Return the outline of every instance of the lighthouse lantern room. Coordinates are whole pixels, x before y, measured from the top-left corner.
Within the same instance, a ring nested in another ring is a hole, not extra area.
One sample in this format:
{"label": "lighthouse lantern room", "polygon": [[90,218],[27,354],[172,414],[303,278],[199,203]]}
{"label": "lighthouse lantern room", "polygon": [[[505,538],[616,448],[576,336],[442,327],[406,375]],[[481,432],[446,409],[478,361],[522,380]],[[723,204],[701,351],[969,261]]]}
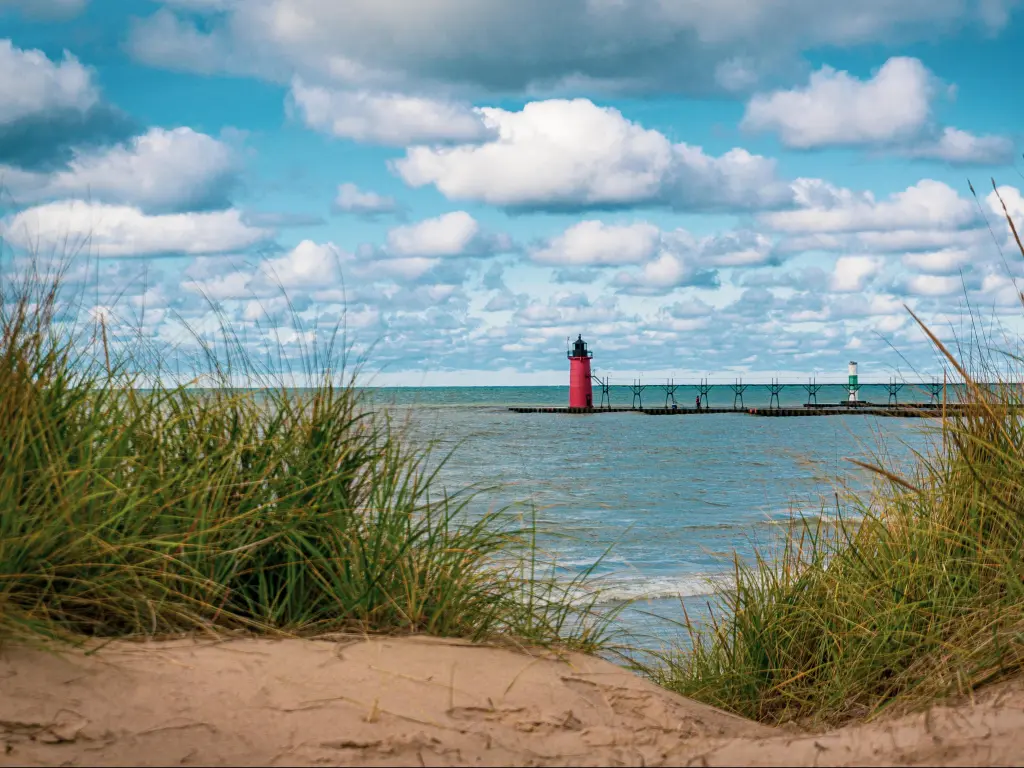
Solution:
{"label": "lighthouse lantern room", "polygon": [[591,374],[591,363],[592,353],[588,349],[580,334],[567,354],[570,364],[570,379],[569,408],[593,408],[593,401]]}

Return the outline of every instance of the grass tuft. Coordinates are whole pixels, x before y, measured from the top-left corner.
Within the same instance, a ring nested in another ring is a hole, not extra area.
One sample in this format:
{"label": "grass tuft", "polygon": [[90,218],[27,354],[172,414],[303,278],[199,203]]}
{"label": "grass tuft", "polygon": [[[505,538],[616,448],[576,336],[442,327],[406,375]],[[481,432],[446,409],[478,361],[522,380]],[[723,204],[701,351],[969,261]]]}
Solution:
{"label": "grass tuft", "polygon": [[726,608],[702,628],[687,619],[691,650],[670,652],[644,671],[670,690],[772,725],[788,721],[824,726],[873,717],[884,711],[906,710],[947,695],[967,694],[983,685],[1021,672],[1024,667],[1024,431],[1022,391],[1018,377],[1001,375],[1005,361],[991,355],[970,369],[921,323],[954,377],[962,383],[968,408],[943,417],[936,446],[906,478],[882,466],[870,466],[879,479],[872,497],[856,502],[858,515],[830,524],[794,521],[775,558],[759,555],[752,566],[735,559],[735,583],[717,595]]}
{"label": "grass tuft", "polygon": [[137,373],[139,359],[161,360],[104,317],[90,330],[66,321],[80,310],[61,298],[64,271],[33,268],[17,279],[5,278],[0,304],[0,638],[77,640],[217,631],[307,634],[331,632],[424,633],[481,640],[502,637],[537,644],[558,644],[593,651],[603,644],[608,621],[593,619],[579,583],[563,585],[537,561],[536,526],[503,510],[471,514],[478,488],[450,495],[437,489],[438,462],[430,446],[412,447],[386,414],[375,413],[353,384],[335,384],[333,342],[307,357],[305,389],[295,389],[257,367],[225,326],[215,343],[200,338],[203,389],[172,378],[166,369]]}

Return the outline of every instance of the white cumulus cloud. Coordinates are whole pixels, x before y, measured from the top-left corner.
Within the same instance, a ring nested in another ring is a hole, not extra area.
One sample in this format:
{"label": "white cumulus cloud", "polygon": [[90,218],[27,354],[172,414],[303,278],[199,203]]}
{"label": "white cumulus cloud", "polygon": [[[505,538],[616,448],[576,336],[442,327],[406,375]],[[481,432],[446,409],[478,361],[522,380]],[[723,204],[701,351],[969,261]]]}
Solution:
{"label": "white cumulus cloud", "polygon": [[433,283],[463,283],[475,268],[458,260],[472,258],[481,259],[513,250],[516,246],[508,235],[487,233],[472,216],[464,211],[455,211],[446,214],[390,229],[382,246],[376,247],[368,244],[360,247],[357,252],[361,258],[355,269],[359,276],[371,279],[388,278],[401,282],[425,280],[428,272]]}
{"label": "white cumulus cloud", "polygon": [[928,274],[910,276],[905,282],[905,287],[908,293],[913,295],[932,296],[947,296],[964,290],[963,283],[959,277]]}
{"label": "white cumulus cloud", "polygon": [[861,232],[856,234],[857,248],[881,252],[922,251],[952,248],[976,248],[992,240],[987,228],[959,229],[937,229],[919,229],[870,232]]}
{"label": "white cumulus cloud", "polygon": [[46,252],[67,248],[86,251],[98,257],[127,257],[169,254],[216,254],[237,252],[268,239],[272,233],[249,226],[243,222],[239,211],[233,209],[207,213],[189,213],[149,215],[134,207],[70,201],[61,201],[23,210],[3,222],[3,235],[15,247]]}
{"label": "white cumulus cloud", "polygon": [[1004,136],[978,136],[953,127],[938,128],[932,119],[933,101],[942,90],[938,79],[916,58],[892,57],[869,79],[863,80],[826,66],[813,73],[807,86],[754,95],[748,103],[740,126],[748,130],[776,132],[783,144],[791,148],[808,149],[841,146],[871,146],[890,149],[908,157],[945,161],[952,164],[996,164],[1009,162],[1013,156],[1013,142]]}
{"label": "white cumulus cloud", "polygon": [[804,149],[828,146],[882,143],[914,136],[924,127],[929,117],[934,78],[919,60],[905,57],[890,58],[870,80],[862,81],[844,72],[825,67],[812,74],[807,87],[755,95],[748,104],[741,125],[748,130],[776,131],[786,146]]}
{"label": "white cumulus cloud", "polygon": [[[1019,189],[1005,185],[989,193],[985,199],[990,210],[998,219],[1002,219],[1008,214],[1014,221],[1019,233],[1024,229],[1024,196]],[[1007,206],[1004,211],[1003,205]]]}
{"label": "white cumulus cloud", "polygon": [[972,260],[972,253],[962,249],[946,249],[940,251],[911,253],[905,254],[901,260],[904,266],[915,271],[935,275],[948,275],[957,272],[970,264]]}
{"label": "white cumulus cloud", "polygon": [[925,179],[883,201],[877,201],[872,193],[854,193],[849,190],[837,188],[819,180],[803,179],[794,184],[800,205],[797,209],[765,213],[760,216],[761,221],[776,230],[788,232],[831,233],[925,229],[955,229],[974,223],[978,213],[969,201],[959,196],[955,190],[941,182]]}
{"label": "white cumulus cloud", "polygon": [[250,61],[243,65],[231,55],[229,37],[217,31],[209,33],[202,32],[193,24],[181,19],[167,9],[161,9],[143,21],[134,21],[125,46],[136,61],[149,65],[206,74],[221,71],[271,76],[276,67],[269,72],[257,61]]}
{"label": "white cumulus cloud", "polygon": [[436,258],[422,257],[415,257],[387,258],[373,262],[368,265],[368,269],[363,269],[363,275],[373,278],[380,277],[385,277],[401,282],[414,282],[428,274],[440,264],[440,259]]}
{"label": "white cumulus cloud", "polygon": [[291,85],[290,101],[308,127],[341,138],[364,142],[396,146],[407,146],[411,144],[450,142],[472,142],[486,139],[491,133],[478,112],[469,106],[422,97],[393,93],[335,90],[305,83],[297,78]]}
{"label": "white cumulus cloud", "polygon": [[651,258],[656,252],[661,239],[661,231],[653,225],[645,223],[626,225],[609,225],[597,220],[587,220],[572,226],[530,253],[531,259],[537,263],[556,266],[614,266],[643,263]]}
{"label": "white cumulus cloud", "polygon": [[26,117],[62,110],[86,111],[98,103],[99,92],[94,84],[91,71],[66,50],[60,62],[52,62],[42,51],[17,49],[9,39],[0,39],[0,124],[10,123]]}
{"label": "white cumulus cloud", "polygon": [[844,256],[837,259],[831,277],[829,286],[831,290],[837,293],[859,292],[864,290],[868,281],[880,273],[884,265],[883,260],[877,257],[858,255],[854,256]]}
{"label": "white cumulus cloud", "polygon": [[[702,266],[727,267],[745,267],[762,265],[771,262],[775,257],[775,247],[772,239],[762,233],[749,230],[739,230],[718,235],[695,239],[688,236],[684,240],[690,243],[690,247],[699,254],[699,261]],[[677,229],[677,233],[684,232]]]}
{"label": "white cumulus cloud", "polygon": [[699,284],[712,285],[715,279],[714,274],[701,271],[692,259],[680,254],[662,251],[657,257],[645,264],[639,272],[619,272],[613,282],[625,293],[640,295],[662,295],[682,286]]}
{"label": "white cumulus cloud", "polygon": [[212,301],[220,301],[247,298],[253,294],[250,285],[253,276],[248,272],[240,270],[236,270],[216,275],[205,275],[200,278],[191,277],[181,282],[181,286],[184,290],[201,295]]}
{"label": "white cumulus cloud", "polygon": [[1004,274],[994,273],[984,276],[980,286],[980,290],[990,302],[998,306],[1011,308],[1019,310],[1024,298],[1017,284],[1011,276]]}
{"label": "white cumulus cloud", "polygon": [[742,209],[772,207],[791,201],[791,189],[776,178],[774,161],[735,148],[719,157],[708,156],[699,147],[671,143],[664,135],[627,120],[617,109],[600,107],[586,99],[530,102],[518,113],[495,108],[480,109],[487,123],[499,133],[496,139],[477,144],[448,147],[412,147],[393,166],[409,185],[419,187],[432,184],[449,199],[472,200],[509,208],[570,209],[632,205],[662,205],[680,209]]}
{"label": "white cumulus cloud", "polygon": [[262,277],[285,290],[300,288],[321,288],[332,285],[338,278],[343,254],[333,243],[319,244],[308,239],[303,241],[282,257],[263,260],[258,267]]}
{"label": "white cumulus cloud", "polygon": [[[700,268],[717,267],[746,267],[764,264],[772,259],[774,254],[773,241],[766,235],[748,230],[741,230],[698,238],[683,228],[667,231],[645,222],[626,224],[607,224],[598,220],[586,220],[566,229],[563,233],[540,244],[530,251],[530,257],[535,263],[566,268],[642,265],[652,261],[655,257],[667,254],[677,259],[678,264],[690,263]],[[666,269],[671,262],[663,260],[661,269]]]}
{"label": "white cumulus cloud", "polygon": [[351,213],[366,216],[397,212],[399,208],[397,201],[392,197],[384,196],[374,192],[360,190],[357,185],[350,183],[344,183],[339,185],[333,207],[336,212]]}
{"label": "white cumulus cloud", "polygon": [[228,195],[235,183],[238,167],[232,148],[220,141],[186,127],[170,130],[154,128],[124,144],[100,150],[76,151],[66,170],[47,174],[22,172],[10,174],[8,184],[12,196],[23,203],[62,198],[90,199],[99,202],[122,203],[157,212],[228,206]]}
{"label": "white cumulus cloud", "polygon": [[954,164],[986,164],[997,165],[1011,162],[1014,156],[1014,142],[1006,137],[990,135],[979,136],[951,127],[945,127],[938,138],[924,141],[905,150],[903,154],[913,158],[940,160]]}
{"label": "white cumulus cloud", "polygon": [[[746,88],[756,80],[791,71],[804,49],[933,39],[972,24],[995,30],[1003,27],[1016,0],[907,2],[827,0],[688,0],[684,2],[651,2],[647,0],[434,0],[349,0],[343,4],[315,0],[246,0],[227,4],[227,17],[202,28],[177,21],[166,8],[133,26],[129,49],[152,65],[207,70],[215,60],[225,69],[275,75],[283,71],[349,80],[379,71],[395,83],[456,85],[496,93],[550,93],[572,85],[607,92],[666,92],[706,94],[710,90]],[[222,5],[214,0],[190,0],[187,5]]]}
{"label": "white cumulus cloud", "polygon": [[393,228],[387,233],[386,248],[388,254],[400,258],[418,257],[423,258],[435,258],[464,255],[478,239],[481,233],[479,225],[473,217],[464,211],[455,211],[435,218],[429,219],[410,225]]}

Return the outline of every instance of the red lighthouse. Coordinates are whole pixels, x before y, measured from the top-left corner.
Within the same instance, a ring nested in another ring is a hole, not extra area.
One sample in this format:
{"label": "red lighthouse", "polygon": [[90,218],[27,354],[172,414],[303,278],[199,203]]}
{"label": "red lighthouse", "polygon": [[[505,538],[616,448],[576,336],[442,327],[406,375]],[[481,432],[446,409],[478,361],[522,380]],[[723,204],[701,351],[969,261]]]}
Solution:
{"label": "red lighthouse", "polygon": [[593,402],[591,376],[591,362],[592,352],[587,350],[587,346],[580,334],[571,349],[566,353],[570,363],[570,383],[569,408],[593,408]]}

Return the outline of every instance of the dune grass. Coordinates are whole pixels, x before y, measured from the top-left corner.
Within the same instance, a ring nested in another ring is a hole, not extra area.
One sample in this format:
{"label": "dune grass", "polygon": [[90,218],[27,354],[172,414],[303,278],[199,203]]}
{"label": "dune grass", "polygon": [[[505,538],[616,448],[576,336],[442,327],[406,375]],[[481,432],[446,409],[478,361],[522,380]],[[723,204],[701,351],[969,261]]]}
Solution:
{"label": "dune grass", "polygon": [[478,488],[449,495],[437,487],[438,459],[428,446],[408,446],[401,429],[363,400],[353,382],[338,384],[322,373],[346,364],[323,348],[310,361],[303,391],[258,368],[226,327],[216,348],[206,342],[201,353],[204,388],[168,381],[167,369],[139,373],[139,357],[159,361],[162,357],[101,322],[89,329],[66,321],[79,311],[61,292],[62,270],[31,268],[15,280],[5,276],[0,303],[0,639],[156,636],[201,631],[313,634],[329,632],[426,633],[479,640],[501,638],[594,651],[604,643],[608,622],[594,618],[578,584],[560,585],[538,559],[535,522],[506,510],[467,514]]}
{"label": "dune grass", "polygon": [[[735,561],[735,583],[717,596],[723,608],[709,626],[697,627],[688,620],[692,650],[672,652],[646,671],[667,688],[759,721],[831,725],[913,707],[946,695],[967,694],[985,684],[1019,673],[1024,667],[1024,429],[1020,382],[1004,374],[997,386],[981,385],[1006,370],[1007,357],[974,348],[974,370],[970,370],[922,324],[954,377],[964,384],[969,408],[942,419],[936,450],[922,457],[909,476],[900,476],[882,465],[871,466],[880,482],[873,496],[860,500],[857,518],[826,527],[819,523],[794,523],[775,557],[760,556],[752,566]],[[1020,359],[1009,359],[1019,371]]]}

